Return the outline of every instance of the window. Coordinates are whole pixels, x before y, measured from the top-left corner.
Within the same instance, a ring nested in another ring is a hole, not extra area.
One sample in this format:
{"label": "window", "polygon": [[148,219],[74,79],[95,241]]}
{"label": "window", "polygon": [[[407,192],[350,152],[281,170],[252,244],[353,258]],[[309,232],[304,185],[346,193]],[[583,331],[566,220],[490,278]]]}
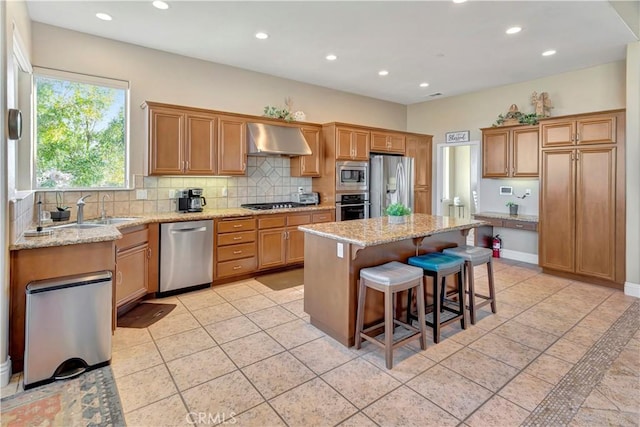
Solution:
{"label": "window", "polygon": [[37,68],[34,73],[35,99],[35,160],[36,189],[52,188],[80,189],[93,188],[126,188],[128,184],[128,83],[120,81]]}

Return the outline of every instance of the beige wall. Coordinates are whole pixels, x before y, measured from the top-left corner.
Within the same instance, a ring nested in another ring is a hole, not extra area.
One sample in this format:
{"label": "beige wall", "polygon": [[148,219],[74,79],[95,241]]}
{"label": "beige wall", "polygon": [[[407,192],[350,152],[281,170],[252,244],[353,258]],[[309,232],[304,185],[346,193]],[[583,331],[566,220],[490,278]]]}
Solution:
{"label": "beige wall", "polygon": [[132,173],[143,173],[143,149],[145,142],[144,115],[139,105],[146,100],[192,106],[255,115],[261,115],[265,105],[283,106],[285,97],[292,97],[295,110],[305,111],[308,121],[318,123],[341,121],[400,130],[406,129],[406,106],[359,96],[227,66],[185,57],[80,33],[38,23],[33,23],[33,65],[130,81]]}
{"label": "beige wall", "polygon": [[[443,142],[445,132],[464,130],[470,130],[470,140],[481,140],[481,128],[493,125],[499,113],[506,113],[510,105],[515,103],[521,112],[526,113],[534,112],[529,100],[532,92],[548,92],[554,108],[550,112],[554,116],[621,108],[625,108],[625,61],[619,61],[573,72],[565,73],[531,81],[498,87],[463,95],[411,105],[407,109],[407,131],[427,133],[434,135],[434,145]],[[513,180],[483,179],[480,184],[480,211],[509,212],[505,205],[506,199],[498,195],[499,187],[503,185],[513,186],[515,194],[522,195],[525,189],[532,189],[532,196],[522,200],[512,199],[520,204],[520,213],[538,215],[538,180]],[[531,238],[523,232],[515,231],[521,235],[511,236],[528,243],[518,246],[518,251],[537,254],[537,239]]]}

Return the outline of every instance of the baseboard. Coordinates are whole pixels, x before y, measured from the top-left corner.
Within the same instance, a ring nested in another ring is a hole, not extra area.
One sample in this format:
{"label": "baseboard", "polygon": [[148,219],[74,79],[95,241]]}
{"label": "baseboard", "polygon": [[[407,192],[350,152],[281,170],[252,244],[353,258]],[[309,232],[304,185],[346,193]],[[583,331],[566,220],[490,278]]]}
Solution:
{"label": "baseboard", "polygon": [[624,291],[625,295],[628,295],[633,297],[640,298],[640,284],[638,283],[627,282],[629,281],[625,282]]}
{"label": "baseboard", "polygon": [[538,255],[534,254],[517,251],[505,249],[502,249],[500,254],[501,258],[524,262],[536,265],[538,265]]}
{"label": "baseboard", "polygon": [[11,377],[12,373],[11,364],[11,360],[10,356],[7,356],[7,360],[1,364],[0,365],[0,386],[4,387],[5,386],[9,384]]}

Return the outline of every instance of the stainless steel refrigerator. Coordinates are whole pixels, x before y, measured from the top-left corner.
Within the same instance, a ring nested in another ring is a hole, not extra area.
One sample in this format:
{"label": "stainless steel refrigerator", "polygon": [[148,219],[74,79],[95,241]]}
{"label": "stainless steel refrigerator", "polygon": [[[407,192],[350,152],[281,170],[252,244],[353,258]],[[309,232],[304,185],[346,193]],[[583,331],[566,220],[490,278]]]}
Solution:
{"label": "stainless steel refrigerator", "polygon": [[384,216],[385,209],[392,203],[402,203],[413,211],[414,207],[413,185],[414,181],[414,158],[388,155],[372,155],[370,159],[370,201],[371,205],[370,212],[370,218]]}

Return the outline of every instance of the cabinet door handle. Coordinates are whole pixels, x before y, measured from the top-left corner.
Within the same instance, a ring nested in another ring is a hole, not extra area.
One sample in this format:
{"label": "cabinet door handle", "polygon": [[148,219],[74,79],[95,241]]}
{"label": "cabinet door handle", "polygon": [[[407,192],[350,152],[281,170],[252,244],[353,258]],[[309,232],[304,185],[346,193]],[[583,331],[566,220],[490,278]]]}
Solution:
{"label": "cabinet door handle", "polygon": [[232,254],[241,254],[242,252],[242,250],[237,250],[232,252],[234,253]]}
{"label": "cabinet door handle", "polygon": [[520,224],[516,224],[515,227],[518,228],[523,228],[524,226]]}
{"label": "cabinet door handle", "polygon": [[233,237],[233,240],[242,240],[242,237]]}
{"label": "cabinet door handle", "polygon": [[242,268],[242,266],[238,265],[236,266],[235,267],[234,265],[233,270],[238,270]]}
{"label": "cabinet door handle", "polygon": [[234,227],[232,228],[240,228],[244,226],[241,224],[237,224],[232,226]]}
{"label": "cabinet door handle", "polygon": [[579,142],[580,140],[579,133],[576,133],[576,142]]}
{"label": "cabinet door handle", "polygon": [[117,285],[121,285],[123,280],[123,275],[121,270],[117,272],[116,279],[116,283]]}
{"label": "cabinet door handle", "polygon": [[185,170],[186,172],[189,168],[189,161],[184,162],[186,163]]}
{"label": "cabinet door handle", "polygon": [[148,259],[151,259],[151,248],[148,248],[147,251],[147,255]]}

